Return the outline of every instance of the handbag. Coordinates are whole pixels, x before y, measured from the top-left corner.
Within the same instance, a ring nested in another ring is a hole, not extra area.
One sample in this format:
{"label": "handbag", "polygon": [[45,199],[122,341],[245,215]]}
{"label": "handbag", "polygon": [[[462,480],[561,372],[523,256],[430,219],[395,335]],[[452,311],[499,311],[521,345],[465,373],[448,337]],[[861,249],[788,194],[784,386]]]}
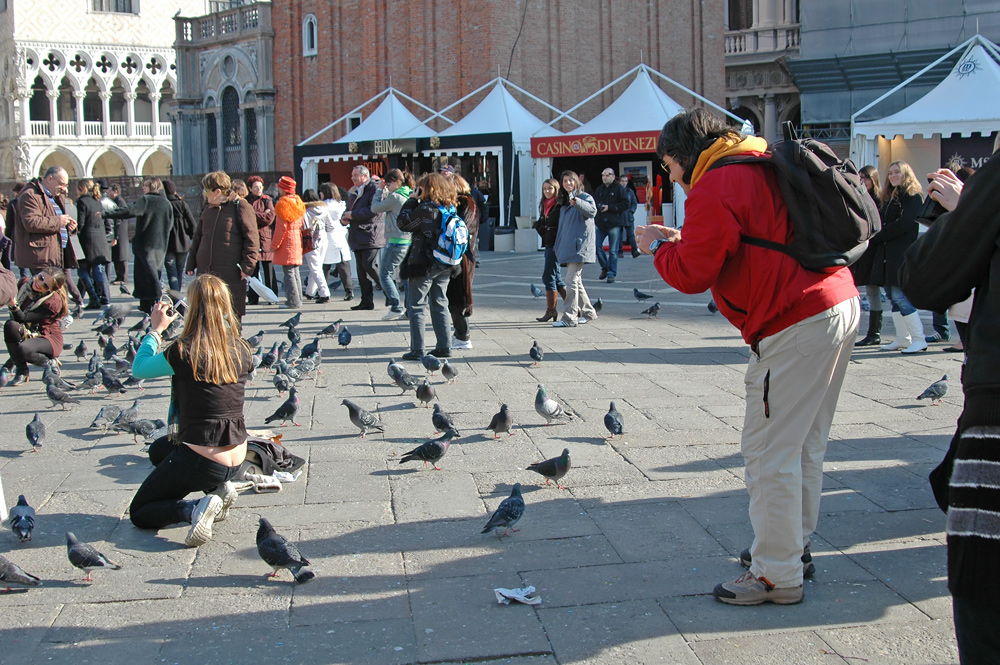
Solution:
{"label": "handbag", "polygon": [[312,232],[312,231],[304,225],[301,231],[302,254],[307,254],[315,249],[315,243]]}

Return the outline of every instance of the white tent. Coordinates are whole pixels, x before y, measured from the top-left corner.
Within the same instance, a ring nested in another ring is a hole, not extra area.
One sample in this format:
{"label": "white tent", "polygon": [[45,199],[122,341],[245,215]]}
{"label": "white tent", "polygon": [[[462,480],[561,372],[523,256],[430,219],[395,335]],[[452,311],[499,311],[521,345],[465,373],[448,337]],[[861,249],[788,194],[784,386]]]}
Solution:
{"label": "white tent", "polygon": [[587,134],[602,134],[647,131],[660,131],[666,122],[684,109],[653,82],[644,65],[640,65],[634,80],[622,94],[604,110],[588,122],[566,133],[570,135]]}
{"label": "white tent", "polygon": [[414,138],[428,137],[434,135],[434,131],[429,128],[404,106],[390,87],[385,99],[378,107],[353,130],[348,133],[337,142],[342,143],[357,142],[389,139]]}

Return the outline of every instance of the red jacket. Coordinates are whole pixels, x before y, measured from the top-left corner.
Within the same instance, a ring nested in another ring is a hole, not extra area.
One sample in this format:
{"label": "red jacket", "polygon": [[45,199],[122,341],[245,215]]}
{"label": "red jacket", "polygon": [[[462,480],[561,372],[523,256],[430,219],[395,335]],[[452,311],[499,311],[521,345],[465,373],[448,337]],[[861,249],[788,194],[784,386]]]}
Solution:
{"label": "red jacket", "polygon": [[735,164],[708,171],[693,186],[685,203],[685,221],[680,242],[663,245],[656,254],[655,266],[664,280],[679,291],[695,295],[710,288],[721,313],[740,330],[745,342],[751,344],[858,295],[850,270],[845,267],[831,274],[816,273],[803,268],[795,259],[778,251],[741,243],[741,234],[784,243],[789,242],[792,232],[776,178],[769,166],[760,164]]}

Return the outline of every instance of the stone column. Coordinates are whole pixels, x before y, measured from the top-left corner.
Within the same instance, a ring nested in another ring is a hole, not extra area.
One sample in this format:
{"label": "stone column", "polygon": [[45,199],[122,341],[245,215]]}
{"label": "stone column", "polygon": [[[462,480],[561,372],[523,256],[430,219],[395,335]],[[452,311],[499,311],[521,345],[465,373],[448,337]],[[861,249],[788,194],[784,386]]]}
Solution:
{"label": "stone column", "polygon": [[160,93],[149,93],[149,97],[151,105],[151,137],[155,140],[159,138],[159,102],[161,98]]}
{"label": "stone column", "polygon": [[270,104],[264,104],[257,107],[257,116],[258,132],[257,136],[258,152],[258,170],[263,171],[273,171],[275,167],[274,146],[274,107]]}
{"label": "stone column", "polygon": [[102,109],[102,136],[106,138],[110,136],[110,99],[112,95],[109,91],[100,91],[98,95],[101,101]]}
{"label": "stone column", "polygon": [[76,136],[80,138],[84,137],[84,100],[86,96],[85,91],[73,91],[73,95],[76,107]]}
{"label": "stone column", "polygon": [[765,140],[770,144],[778,140],[778,127],[776,103],[774,94],[766,94],[764,97],[764,107],[763,130]]}
{"label": "stone column", "polygon": [[135,92],[125,92],[123,96],[126,101],[126,135],[130,138],[135,135],[135,110],[134,103],[137,96]]}
{"label": "stone column", "polygon": [[225,170],[225,158],[222,113],[221,107],[217,107],[213,117],[216,127],[216,151],[217,159],[216,170]]}
{"label": "stone column", "polygon": [[46,94],[49,100],[50,114],[49,133],[50,137],[56,137],[58,134],[57,130],[58,122],[58,113],[57,102],[59,95],[59,90],[47,90]]}

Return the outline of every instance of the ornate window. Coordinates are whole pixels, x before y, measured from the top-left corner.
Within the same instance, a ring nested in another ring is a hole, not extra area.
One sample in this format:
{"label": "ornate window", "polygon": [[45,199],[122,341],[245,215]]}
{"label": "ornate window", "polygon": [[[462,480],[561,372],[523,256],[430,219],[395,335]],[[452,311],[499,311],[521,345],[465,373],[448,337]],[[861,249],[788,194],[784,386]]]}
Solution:
{"label": "ornate window", "polygon": [[303,51],[303,56],[315,56],[318,52],[318,27],[316,16],[311,13],[305,17],[302,27]]}
{"label": "ornate window", "polygon": [[259,162],[256,119],[255,109],[251,108],[244,109],[245,134],[246,140],[246,171],[257,171],[259,168]]}
{"label": "ornate window", "polygon": [[753,0],[728,0],[728,30],[733,31],[742,30],[746,30],[752,27],[753,23]]}
{"label": "ornate window", "polygon": [[92,0],[92,9],[96,12],[139,14],[139,0]]}
{"label": "ornate window", "polygon": [[218,164],[217,131],[216,117],[214,113],[210,113],[205,115],[206,126],[207,130],[208,163],[208,167],[210,171],[215,171],[219,168]]}
{"label": "ornate window", "polygon": [[235,89],[230,86],[223,91],[222,98],[222,115],[223,149],[225,154],[223,170],[230,172],[243,172],[242,143],[240,121],[239,96]]}

